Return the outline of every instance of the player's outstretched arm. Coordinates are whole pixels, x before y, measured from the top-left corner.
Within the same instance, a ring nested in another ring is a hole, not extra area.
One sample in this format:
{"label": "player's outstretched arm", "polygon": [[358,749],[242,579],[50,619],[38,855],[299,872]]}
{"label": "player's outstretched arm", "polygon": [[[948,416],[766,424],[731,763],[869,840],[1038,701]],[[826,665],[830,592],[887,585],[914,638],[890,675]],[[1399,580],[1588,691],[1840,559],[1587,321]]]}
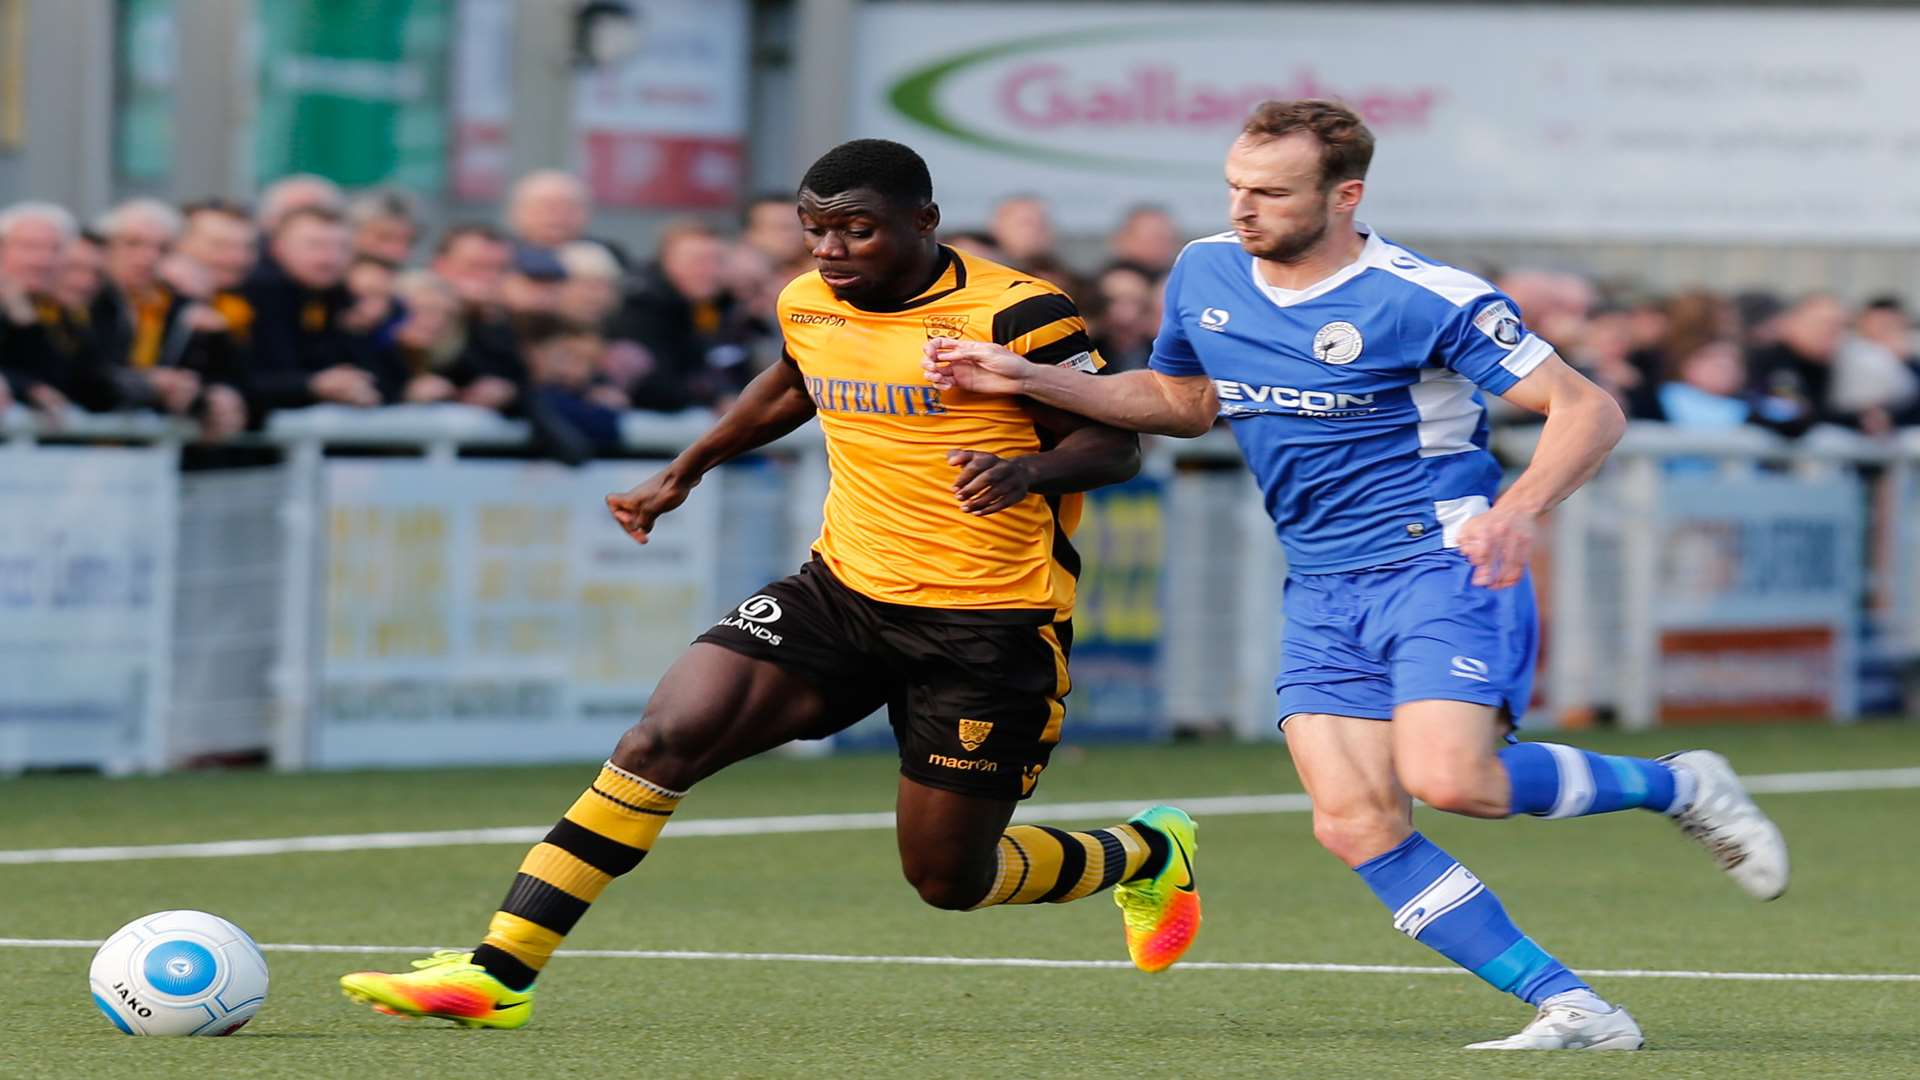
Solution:
{"label": "player's outstretched arm", "polygon": [[1154,371],[1138,371],[1099,376],[1067,367],[1031,363],[1006,347],[984,342],[938,338],[928,341],[923,366],[928,380],[942,389],[956,388],[986,394],[1023,395],[1046,405],[1128,431],[1194,438],[1210,430],[1219,408],[1212,382],[1204,377],[1174,377]]}
{"label": "player's outstretched arm", "polygon": [[1056,441],[1047,451],[1005,459],[985,451],[958,449],[949,452],[948,461],[960,469],[953,486],[957,498],[968,513],[983,517],[1017,504],[1031,494],[1051,495],[1079,492],[1126,481],[1139,473],[1140,463],[1138,436],[1027,400],[1021,404]]}
{"label": "player's outstretched arm", "polygon": [[785,358],[754,378],[718,422],[656,475],[626,492],[606,495],[606,503],[614,519],[639,543],[645,544],[657,518],[682,504],[708,471],[797,429],[815,415],[815,407],[796,365]]}
{"label": "player's outstretched arm", "polygon": [[1625,416],[1612,396],[1553,354],[1501,396],[1517,405],[1547,417],[1529,466],[1489,511],[1472,518],[1459,530],[1459,550],[1475,564],[1475,584],[1501,589],[1517,583],[1529,562],[1539,517],[1568,497],[1597,472],[1625,429]]}

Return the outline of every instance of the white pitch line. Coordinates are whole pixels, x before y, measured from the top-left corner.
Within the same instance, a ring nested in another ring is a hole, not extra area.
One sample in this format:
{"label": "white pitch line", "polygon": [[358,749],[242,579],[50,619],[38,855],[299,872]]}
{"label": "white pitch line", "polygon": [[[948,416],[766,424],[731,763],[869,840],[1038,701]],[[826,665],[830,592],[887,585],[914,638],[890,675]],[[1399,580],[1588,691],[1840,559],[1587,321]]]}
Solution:
{"label": "white pitch line", "polygon": [[[1074,960],[1016,957],[967,957],[932,955],[878,955],[672,950],[603,950],[562,948],[554,956],[587,959],[796,963],[874,966],[914,966],[1075,970],[1133,970],[1129,960]],[[1753,972],[1579,968],[1583,974],[1611,978],[1654,978],[1715,981],[1791,982],[1920,983],[1920,973]],[[1458,967],[1290,962],[1230,962],[1187,961],[1174,966],[1173,971],[1369,974],[1456,976],[1470,974]],[[268,943],[259,946],[263,951],[312,954],[344,954],[425,953],[434,951],[435,946],[390,946]],[[0,938],[0,948],[96,948],[103,943],[97,940]]]}
{"label": "white pitch line", "polygon": [[[323,835],[191,843],[0,850],[0,865],[117,861],[132,859],[220,858],[245,856],[497,844],[531,845],[545,837],[550,825],[459,830]],[[675,838],[893,829],[896,820],[893,811],[878,812],[697,819],[669,822],[665,834]],[[1307,811],[1311,804],[1304,794],[1208,797],[1173,801],[1195,814],[1234,815]],[[1140,811],[1141,800],[1024,805],[1015,814],[1014,821],[1055,820],[1129,815]]]}
{"label": "white pitch line", "polygon": [[[101,862],[141,859],[219,858],[300,853],[335,852],[500,844],[529,845],[544,838],[549,825],[458,830],[363,833],[151,845],[93,846],[0,850],[0,865]],[[893,812],[873,812],[680,820],[669,823],[665,833],[675,838],[893,829]],[[1742,778],[1749,791],[1761,794],[1790,794],[1920,788],[1920,767],[1766,774]],[[1196,815],[1219,816],[1305,812],[1312,808],[1307,796],[1298,793],[1168,799]],[[1014,821],[1089,819],[1129,815],[1139,810],[1141,800],[1024,805],[1014,815]]]}

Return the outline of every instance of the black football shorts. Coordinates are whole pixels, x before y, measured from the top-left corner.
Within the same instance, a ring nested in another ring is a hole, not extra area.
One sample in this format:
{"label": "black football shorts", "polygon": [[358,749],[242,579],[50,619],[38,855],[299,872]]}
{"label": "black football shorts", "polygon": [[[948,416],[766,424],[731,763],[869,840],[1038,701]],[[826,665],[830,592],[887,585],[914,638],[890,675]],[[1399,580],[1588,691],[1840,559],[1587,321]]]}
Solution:
{"label": "black football shorts", "polygon": [[841,730],[886,705],[899,748],[903,775],[927,786],[987,798],[1019,800],[1029,797],[1061,734],[1072,622],[1054,620],[1051,610],[977,610],[920,608],[876,601],[848,589],[816,556],[793,575],[770,584],[741,603],[696,640],[779,665],[818,686],[829,700],[829,730]]}

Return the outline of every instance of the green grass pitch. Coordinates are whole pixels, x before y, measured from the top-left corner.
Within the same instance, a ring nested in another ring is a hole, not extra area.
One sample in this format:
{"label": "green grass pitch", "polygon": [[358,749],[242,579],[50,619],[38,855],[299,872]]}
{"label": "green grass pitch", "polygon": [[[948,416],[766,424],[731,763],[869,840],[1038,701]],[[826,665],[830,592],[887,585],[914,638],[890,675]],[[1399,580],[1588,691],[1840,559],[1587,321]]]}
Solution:
{"label": "green grass pitch", "polygon": [[[1273,1077],[1920,1077],[1920,983],[1719,982],[1671,978],[1596,978],[1597,989],[1633,1009],[1649,1036],[1644,1054],[1474,1055],[1458,1046],[1518,1030],[1528,1010],[1464,975],[965,968],[752,961],[559,958],[543,981],[533,1025],[519,1032],[478,1032],[380,1017],[339,997],[335,976],[358,967],[403,965],[410,952],[321,955],[268,952],[274,984],[265,1011],[232,1039],[126,1039],[89,1002],[85,948],[0,948],[9,1001],[0,1075],[28,1077],[682,1077],[802,1078]],[[1772,972],[1920,973],[1920,860],[1913,855],[1920,789],[1761,796],[1791,841],[1796,875],[1788,896],[1768,906],[1749,901],[1667,823],[1641,812],[1566,822],[1473,822],[1422,812],[1421,826],[1496,888],[1525,930],[1575,967]],[[953,914],[923,908],[900,878],[891,834],[872,831],[664,839],[638,873],[615,884],[567,942],[572,948],[1124,960],[1117,910],[1104,895],[1074,905]],[[471,944],[512,876],[521,848],[497,845],[119,863],[0,865],[0,935],[18,939],[99,938],[132,916],[173,907],[203,907],[233,919],[263,942],[399,946]],[[309,834],[547,824],[593,776],[591,764],[574,767],[282,776],[244,772],[128,780],[49,776],[0,782],[0,849],[196,841]],[[1189,959],[1441,965],[1441,960],[1397,934],[1359,880],[1314,846],[1305,813],[1201,817],[1198,869],[1207,922]],[[1063,749],[1035,801],[1139,800],[1298,790],[1279,745]],[[1747,773],[1920,766],[1920,726],[1574,735],[1569,741],[1629,754],[1711,744]],[[895,780],[887,756],[751,761],[705,784],[683,805],[682,818],[887,810]]]}

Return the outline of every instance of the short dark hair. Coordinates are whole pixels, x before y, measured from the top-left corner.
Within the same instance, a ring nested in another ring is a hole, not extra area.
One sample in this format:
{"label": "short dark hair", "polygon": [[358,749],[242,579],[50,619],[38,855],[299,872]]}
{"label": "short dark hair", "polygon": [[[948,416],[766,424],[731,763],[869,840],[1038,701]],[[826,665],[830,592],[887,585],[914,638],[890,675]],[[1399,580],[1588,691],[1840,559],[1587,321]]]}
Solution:
{"label": "short dark hair", "polygon": [[1243,127],[1242,136],[1256,139],[1274,139],[1301,131],[1313,135],[1321,146],[1321,184],[1324,190],[1347,180],[1364,180],[1374,152],[1374,137],[1357,113],[1339,102],[1323,99],[1299,99],[1290,101],[1270,100],[1259,105]]}
{"label": "short dark hair", "polygon": [[880,139],[857,139],[840,144],[821,156],[808,170],[801,180],[800,189],[821,196],[829,196],[863,188],[872,189],[894,206],[918,208],[932,202],[932,182],[926,163],[915,151],[901,143]]}
{"label": "short dark hair", "polygon": [[483,239],[496,244],[504,245],[511,243],[507,234],[497,227],[488,223],[471,222],[453,225],[443,233],[435,249],[435,257],[446,255],[459,240],[471,237]]}

